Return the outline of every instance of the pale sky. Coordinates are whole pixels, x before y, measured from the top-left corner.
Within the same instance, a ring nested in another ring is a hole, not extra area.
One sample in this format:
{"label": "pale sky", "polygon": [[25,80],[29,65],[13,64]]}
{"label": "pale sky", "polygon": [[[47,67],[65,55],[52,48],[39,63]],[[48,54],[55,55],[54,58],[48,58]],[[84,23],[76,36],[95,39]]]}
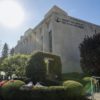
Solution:
{"label": "pale sky", "polygon": [[[9,21],[5,22],[7,25],[2,25],[4,24],[0,23],[0,44],[7,42],[10,48],[15,46],[16,45],[18,40],[19,40],[21,35],[24,35],[24,33],[27,29],[32,28],[33,28],[42,20],[44,16],[52,6],[56,5],[63,9],[64,10],[71,16],[87,21],[95,24],[100,25],[100,0],[14,0],[12,1],[16,1],[19,6],[20,6],[22,11],[20,15],[20,11],[19,10],[19,14],[17,10],[14,11],[13,6],[10,7],[12,7],[11,10],[13,9],[12,13],[13,15],[10,15],[10,12],[3,10],[0,12],[0,16],[2,15],[3,19],[5,16],[9,18],[8,15],[11,17],[14,15],[14,19],[16,23],[15,24],[14,21],[7,20]],[[8,27],[9,24],[13,25],[14,24],[15,26],[18,21],[17,20],[19,17],[22,20],[20,24],[16,27]],[[3,0],[0,0],[0,4],[2,2]],[[9,23],[12,22],[13,22],[13,24]],[[9,1],[11,0],[7,0],[5,1]],[[24,12],[24,17],[23,15]],[[4,13],[1,13],[2,12]]]}

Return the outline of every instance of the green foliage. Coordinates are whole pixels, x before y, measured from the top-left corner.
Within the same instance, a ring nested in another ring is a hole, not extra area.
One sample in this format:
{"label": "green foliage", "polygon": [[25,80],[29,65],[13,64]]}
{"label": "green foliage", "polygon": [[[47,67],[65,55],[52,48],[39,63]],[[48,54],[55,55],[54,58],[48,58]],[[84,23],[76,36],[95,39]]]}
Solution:
{"label": "green foliage", "polygon": [[1,64],[0,69],[5,72],[6,72],[7,77],[8,76],[12,76],[10,75],[15,74],[19,77],[21,77],[25,76],[25,71],[28,59],[29,59],[29,55],[13,55],[15,56],[11,56],[4,59]]}
{"label": "green foliage", "polygon": [[76,96],[80,96],[78,97],[82,96],[83,92],[83,85],[80,83],[76,81],[70,80],[66,81],[63,83],[63,86],[65,86],[67,90],[68,96],[72,96],[70,97]]}
{"label": "green foliage", "polygon": [[80,59],[81,65],[81,66],[84,72],[90,74],[91,75],[95,75],[99,76],[100,74],[100,60],[99,62],[100,58],[100,33],[98,34],[94,34],[93,36],[89,37],[90,36],[85,37],[83,41],[80,45],[79,47],[80,51],[81,61]]}
{"label": "green foliage", "polygon": [[[26,75],[27,77],[32,79],[33,82],[38,81],[42,81],[46,79],[46,78],[53,79],[57,79],[55,78],[60,79],[61,77],[61,62],[60,57],[52,54],[40,52],[37,52],[33,54],[30,59],[27,65],[26,70]],[[54,60],[50,60],[49,63],[44,60],[49,58]],[[49,68],[48,67],[49,73],[48,75],[47,73],[47,62],[49,64],[48,66]],[[56,76],[58,77],[55,77]]]}
{"label": "green foliage", "polygon": [[8,45],[9,44],[5,43],[2,50],[2,59],[6,58],[8,55],[8,49],[9,51]]}
{"label": "green foliage", "polygon": [[[74,93],[72,97],[71,92],[69,96],[68,89],[66,87],[62,86],[51,86],[49,87],[33,87],[33,89],[31,90],[13,90],[17,92],[12,93],[14,94],[10,96],[10,99],[8,98],[5,99],[8,100],[48,100],[46,99],[51,100],[87,100],[83,97],[85,96],[80,95],[82,96],[78,96],[75,94]],[[8,94],[10,95],[10,93]]]}
{"label": "green foliage", "polygon": [[15,93],[17,89],[18,90],[22,85],[26,85],[25,84],[23,81],[17,80],[11,80],[7,82],[1,87],[1,93],[4,99],[6,100],[6,99],[10,100],[12,97],[14,93],[14,91]]}
{"label": "green foliage", "polygon": [[92,79],[93,81],[93,78],[91,77],[85,77],[84,76],[83,81],[87,82],[91,82]]}
{"label": "green foliage", "polygon": [[10,55],[13,56],[14,54],[14,49],[13,47],[10,51]]}

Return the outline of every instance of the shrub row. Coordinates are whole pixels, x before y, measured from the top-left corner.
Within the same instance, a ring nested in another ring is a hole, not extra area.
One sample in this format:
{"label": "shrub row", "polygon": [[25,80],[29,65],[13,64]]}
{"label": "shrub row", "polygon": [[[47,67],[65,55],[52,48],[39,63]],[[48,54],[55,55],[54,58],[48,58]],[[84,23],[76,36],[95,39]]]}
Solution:
{"label": "shrub row", "polygon": [[85,99],[82,92],[83,87],[82,84],[79,83],[74,81],[68,81],[64,82],[64,86],[58,86],[42,87],[33,87],[33,88],[29,90],[24,90],[26,89],[21,90],[20,88],[24,83],[20,81],[16,80],[18,81],[12,82],[8,82],[3,85],[1,89],[2,97],[3,95],[4,100],[48,100],[46,99],[51,100],[57,100],[55,99],[60,100],[85,100]]}
{"label": "shrub row", "polygon": [[7,96],[3,99],[6,100],[48,100],[46,99],[51,100],[85,100],[85,99],[82,95],[78,95],[74,94],[75,95],[69,95],[69,91],[67,91],[67,89],[63,86],[59,86],[55,87],[43,88],[35,88],[31,90],[20,90],[16,89],[12,90],[12,93],[10,90],[9,95],[10,96]]}

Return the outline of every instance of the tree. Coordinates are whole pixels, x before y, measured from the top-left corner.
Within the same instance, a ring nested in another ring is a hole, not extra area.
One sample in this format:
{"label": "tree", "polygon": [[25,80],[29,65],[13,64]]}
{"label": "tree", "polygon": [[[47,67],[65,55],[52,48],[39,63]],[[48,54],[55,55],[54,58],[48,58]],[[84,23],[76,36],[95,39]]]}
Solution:
{"label": "tree", "polygon": [[1,64],[0,69],[1,70],[5,72],[7,76],[12,76],[12,74],[16,74],[17,77],[24,77],[25,75],[25,71],[28,59],[29,59],[29,55],[13,55],[15,56],[11,56],[4,59]]}
{"label": "tree", "polygon": [[10,55],[13,56],[14,54],[14,49],[13,47],[10,51]]}
{"label": "tree", "polygon": [[2,46],[2,41],[0,39],[0,56],[1,54],[2,48],[1,50]]}
{"label": "tree", "polygon": [[5,43],[2,50],[2,59],[6,58],[8,55],[9,47],[8,49],[8,45],[9,44]]}
{"label": "tree", "polygon": [[80,51],[80,55],[81,59],[80,60],[81,66],[84,72],[85,72],[92,75],[100,75],[100,32],[99,34],[95,34],[95,35],[88,37],[90,36],[85,37],[83,41],[80,45],[79,47]]}

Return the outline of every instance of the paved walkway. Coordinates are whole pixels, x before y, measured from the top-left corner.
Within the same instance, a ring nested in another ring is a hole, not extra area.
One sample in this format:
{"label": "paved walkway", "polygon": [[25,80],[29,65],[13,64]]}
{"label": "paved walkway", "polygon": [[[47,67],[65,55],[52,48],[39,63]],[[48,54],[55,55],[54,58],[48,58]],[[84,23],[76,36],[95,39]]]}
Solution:
{"label": "paved walkway", "polygon": [[95,93],[94,96],[94,100],[100,100],[100,93]]}

